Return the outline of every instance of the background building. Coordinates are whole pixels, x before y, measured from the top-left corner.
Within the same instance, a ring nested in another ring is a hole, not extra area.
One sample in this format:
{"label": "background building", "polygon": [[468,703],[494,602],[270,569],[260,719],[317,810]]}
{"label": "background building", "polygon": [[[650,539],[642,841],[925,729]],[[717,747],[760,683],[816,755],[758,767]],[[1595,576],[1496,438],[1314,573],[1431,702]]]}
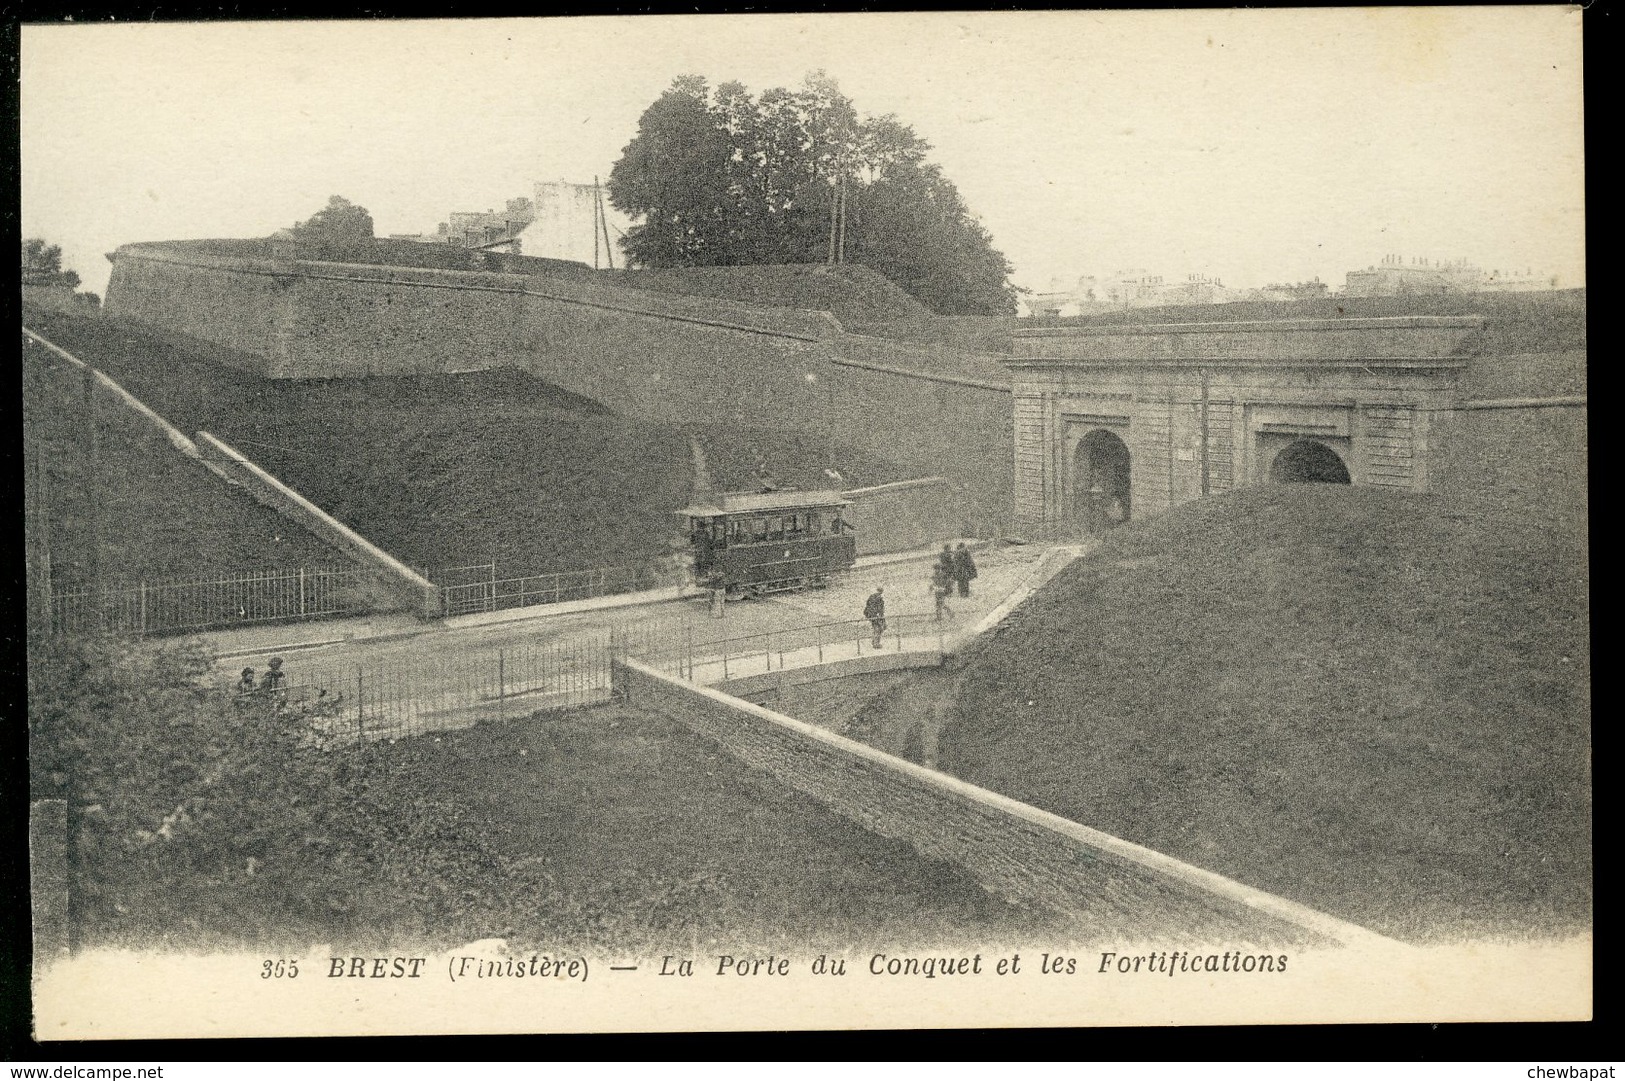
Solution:
{"label": "background building", "polygon": [[504,211],[451,212],[432,234],[393,234],[394,239],[573,261],[596,267],[615,267],[619,262],[612,239],[618,241],[623,229],[611,222],[606,194],[599,184],[578,184],[561,180],[536,182],[532,196],[506,200]]}
{"label": "background building", "polygon": [[1399,255],[1384,256],[1380,264],[1347,272],[1344,294],[1351,296],[1389,296],[1486,292],[1515,292],[1549,290],[1560,287],[1557,275],[1537,275],[1531,268],[1522,272],[1494,269],[1487,271],[1465,260],[1441,262],[1416,257],[1407,259]]}

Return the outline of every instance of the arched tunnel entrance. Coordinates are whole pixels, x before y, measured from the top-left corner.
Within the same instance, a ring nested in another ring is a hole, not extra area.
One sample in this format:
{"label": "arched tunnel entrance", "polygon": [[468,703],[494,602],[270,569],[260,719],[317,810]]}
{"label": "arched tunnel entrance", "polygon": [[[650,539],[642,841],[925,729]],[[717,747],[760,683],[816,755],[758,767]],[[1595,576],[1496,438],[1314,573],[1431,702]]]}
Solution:
{"label": "arched tunnel entrance", "polygon": [[1275,457],[1270,469],[1270,480],[1274,483],[1320,483],[1351,484],[1351,478],[1346,465],[1336,452],[1322,442],[1302,438],[1282,449]]}
{"label": "arched tunnel entrance", "polygon": [[1088,433],[1080,442],[1075,453],[1076,502],[1075,507],[1076,517],[1090,533],[1098,534],[1129,519],[1131,515],[1131,459],[1129,449],[1119,435],[1104,429],[1097,429]]}

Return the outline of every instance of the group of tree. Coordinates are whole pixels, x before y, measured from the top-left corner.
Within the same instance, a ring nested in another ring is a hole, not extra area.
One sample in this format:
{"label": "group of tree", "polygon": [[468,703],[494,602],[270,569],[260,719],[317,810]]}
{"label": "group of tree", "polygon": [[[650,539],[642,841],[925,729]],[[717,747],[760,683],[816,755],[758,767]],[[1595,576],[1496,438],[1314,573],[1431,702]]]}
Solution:
{"label": "group of tree", "polygon": [[375,235],[373,218],[366,209],[339,195],[330,196],[328,205],[308,219],[293,226],[291,230],[296,237],[344,240],[371,240]]}
{"label": "group of tree", "polygon": [[[64,269],[62,265],[62,252],[59,245],[48,244],[43,238],[24,238],[21,247],[21,280],[23,285],[34,287],[55,287],[77,290],[81,283],[79,275],[73,269]],[[99,297],[92,293],[81,294],[83,300],[93,305],[99,304]]]}
{"label": "group of tree", "polygon": [[944,314],[1010,314],[1016,311],[1009,264],[938,166],[926,160],[930,145],[893,115],[864,118],[825,73],[815,72],[798,89],[770,88],[754,98],[740,82],[724,82],[712,92],[702,76],[680,76],[643,114],[636,134],[609,175],[609,194],[615,206],[638,219],[622,244],[632,264],[649,268],[835,262],[859,264],[885,275],[929,307]]}

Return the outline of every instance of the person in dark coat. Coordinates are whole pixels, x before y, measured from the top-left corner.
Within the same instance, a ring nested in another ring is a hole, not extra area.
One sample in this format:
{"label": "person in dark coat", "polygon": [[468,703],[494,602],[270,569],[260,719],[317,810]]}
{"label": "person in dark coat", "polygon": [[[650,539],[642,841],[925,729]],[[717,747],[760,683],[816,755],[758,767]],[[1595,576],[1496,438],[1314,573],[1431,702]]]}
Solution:
{"label": "person in dark coat", "polygon": [[961,542],[953,553],[952,562],[952,576],[957,584],[959,597],[966,598],[970,597],[970,582],[979,575],[970,551],[965,543]]}
{"label": "person in dark coat", "polygon": [[931,588],[935,604],[935,620],[939,622],[945,618],[952,619],[953,615],[946,601],[953,592],[953,580],[945,566],[940,563],[934,570]]}
{"label": "person in dark coat", "polygon": [[268,668],[262,679],[260,689],[263,693],[272,694],[279,694],[285,690],[286,675],[282,670],[283,660],[279,657],[272,657],[268,663]]}
{"label": "person in dark coat", "polygon": [[873,631],[872,640],[873,647],[877,649],[882,648],[881,636],[886,628],[885,609],[885,602],[883,596],[883,587],[877,587],[875,591],[869,596],[866,602],[863,613],[865,619],[869,620]]}

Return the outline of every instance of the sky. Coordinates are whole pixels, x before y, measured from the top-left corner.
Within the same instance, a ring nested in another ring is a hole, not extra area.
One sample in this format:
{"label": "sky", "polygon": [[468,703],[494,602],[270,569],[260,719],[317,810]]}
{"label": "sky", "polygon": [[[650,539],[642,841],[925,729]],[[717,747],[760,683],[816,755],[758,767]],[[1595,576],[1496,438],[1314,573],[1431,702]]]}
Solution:
{"label": "sky", "polygon": [[864,115],[895,114],[934,146],[932,154],[1013,265],[1015,284],[1041,291],[1083,276],[1138,268],[1173,281],[1201,272],[1238,288],[1317,277],[1332,284],[1388,255],[1471,261],[1485,268],[1557,275],[1564,286],[1584,284],[1583,141],[1579,9],[1563,7],[1507,7],[613,17],[557,19],[24,26],[21,36],[22,232],[58,244],[89,290],[103,291],[113,248],[137,240],[264,236],[310,216],[338,193],[370,209],[379,234],[429,232],[452,211],[497,208],[541,180],[606,178],[646,107],[680,74],[743,82],[751,91],[798,84],[810,70],[825,69]]}

